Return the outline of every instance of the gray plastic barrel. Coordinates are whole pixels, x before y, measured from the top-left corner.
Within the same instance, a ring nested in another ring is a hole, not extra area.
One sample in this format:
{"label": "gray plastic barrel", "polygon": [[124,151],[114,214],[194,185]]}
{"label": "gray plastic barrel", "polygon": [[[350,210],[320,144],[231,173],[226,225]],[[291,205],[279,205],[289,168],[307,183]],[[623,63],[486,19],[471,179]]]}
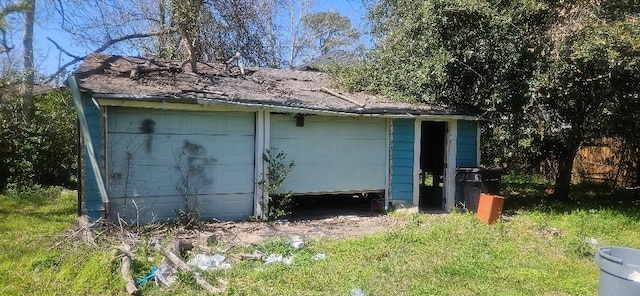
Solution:
{"label": "gray plastic barrel", "polygon": [[463,185],[464,199],[465,205],[468,210],[473,212],[477,212],[482,183],[482,178],[480,172],[480,168],[472,167],[460,167],[456,169],[457,171],[457,181]]}
{"label": "gray plastic barrel", "polygon": [[611,295],[622,296],[640,295],[640,250],[628,248],[608,246],[599,248],[596,254],[595,259],[600,268],[599,291],[599,296],[607,296]]}

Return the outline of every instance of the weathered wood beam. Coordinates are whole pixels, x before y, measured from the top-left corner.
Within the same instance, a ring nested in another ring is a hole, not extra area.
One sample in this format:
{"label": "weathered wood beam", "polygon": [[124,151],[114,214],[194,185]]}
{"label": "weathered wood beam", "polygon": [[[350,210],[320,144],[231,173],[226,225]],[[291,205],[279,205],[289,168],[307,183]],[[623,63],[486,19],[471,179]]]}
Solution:
{"label": "weathered wood beam", "polygon": [[121,275],[125,282],[125,289],[129,295],[140,295],[140,290],[138,289],[132,276],[130,270],[133,258],[131,250],[131,246],[123,242],[120,247],[117,248],[118,251],[123,254],[121,261]]}
{"label": "weathered wood beam", "polygon": [[357,101],[338,93],[328,89],[329,88],[323,87],[320,90],[326,93],[331,95],[349,102],[354,104],[360,107],[364,107],[365,105]]}

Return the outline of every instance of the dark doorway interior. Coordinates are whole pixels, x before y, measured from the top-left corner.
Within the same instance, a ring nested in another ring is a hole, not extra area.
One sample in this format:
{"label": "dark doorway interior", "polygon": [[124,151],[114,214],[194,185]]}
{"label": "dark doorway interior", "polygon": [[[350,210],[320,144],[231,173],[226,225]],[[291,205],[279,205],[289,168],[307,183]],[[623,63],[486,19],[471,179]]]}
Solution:
{"label": "dark doorway interior", "polygon": [[384,203],[384,193],[369,193],[367,194],[336,194],[318,195],[296,196],[293,197],[294,208],[291,210],[292,214],[287,218],[292,221],[321,219],[332,218],[339,216],[375,216],[381,214],[381,210],[375,206],[382,206],[380,202]]}
{"label": "dark doorway interior", "polygon": [[419,182],[420,186],[419,206],[428,209],[443,209],[444,203],[443,191],[444,183],[444,168],[445,150],[446,122],[430,122],[426,121],[421,123],[421,145]]}

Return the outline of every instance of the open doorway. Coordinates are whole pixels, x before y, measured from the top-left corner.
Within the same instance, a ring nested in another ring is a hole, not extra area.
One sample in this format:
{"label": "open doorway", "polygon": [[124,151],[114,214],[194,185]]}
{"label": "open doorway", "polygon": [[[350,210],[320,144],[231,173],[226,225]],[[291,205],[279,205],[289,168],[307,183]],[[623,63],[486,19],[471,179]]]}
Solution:
{"label": "open doorway", "polygon": [[427,209],[443,209],[445,205],[443,191],[444,186],[445,146],[446,132],[447,122],[422,121],[421,126],[421,143],[419,185],[419,207]]}

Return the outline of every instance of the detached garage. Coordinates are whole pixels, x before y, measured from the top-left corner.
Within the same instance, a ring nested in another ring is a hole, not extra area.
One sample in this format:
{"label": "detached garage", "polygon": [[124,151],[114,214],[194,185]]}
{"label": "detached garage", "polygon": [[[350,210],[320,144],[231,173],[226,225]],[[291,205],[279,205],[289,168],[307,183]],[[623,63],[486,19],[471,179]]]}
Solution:
{"label": "detached garage", "polygon": [[252,216],[264,218],[262,204],[267,196],[259,184],[264,178],[268,164],[263,157],[270,148],[282,151],[296,164],[280,190],[298,195],[377,193],[384,197],[386,206],[418,206],[450,210],[461,198],[459,185],[455,181],[456,166],[478,166],[479,127],[475,116],[447,107],[393,102],[386,98],[360,93],[339,93],[326,73],[253,68],[241,69],[227,65],[198,64],[198,73],[192,73],[178,62],[151,60],[140,58],[95,54],[89,56],[69,80],[80,121],[83,148],[80,196],[82,211],[94,219],[101,217],[142,224],[172,220],[180,210],[197,209],[203,219],[242,220]]}

